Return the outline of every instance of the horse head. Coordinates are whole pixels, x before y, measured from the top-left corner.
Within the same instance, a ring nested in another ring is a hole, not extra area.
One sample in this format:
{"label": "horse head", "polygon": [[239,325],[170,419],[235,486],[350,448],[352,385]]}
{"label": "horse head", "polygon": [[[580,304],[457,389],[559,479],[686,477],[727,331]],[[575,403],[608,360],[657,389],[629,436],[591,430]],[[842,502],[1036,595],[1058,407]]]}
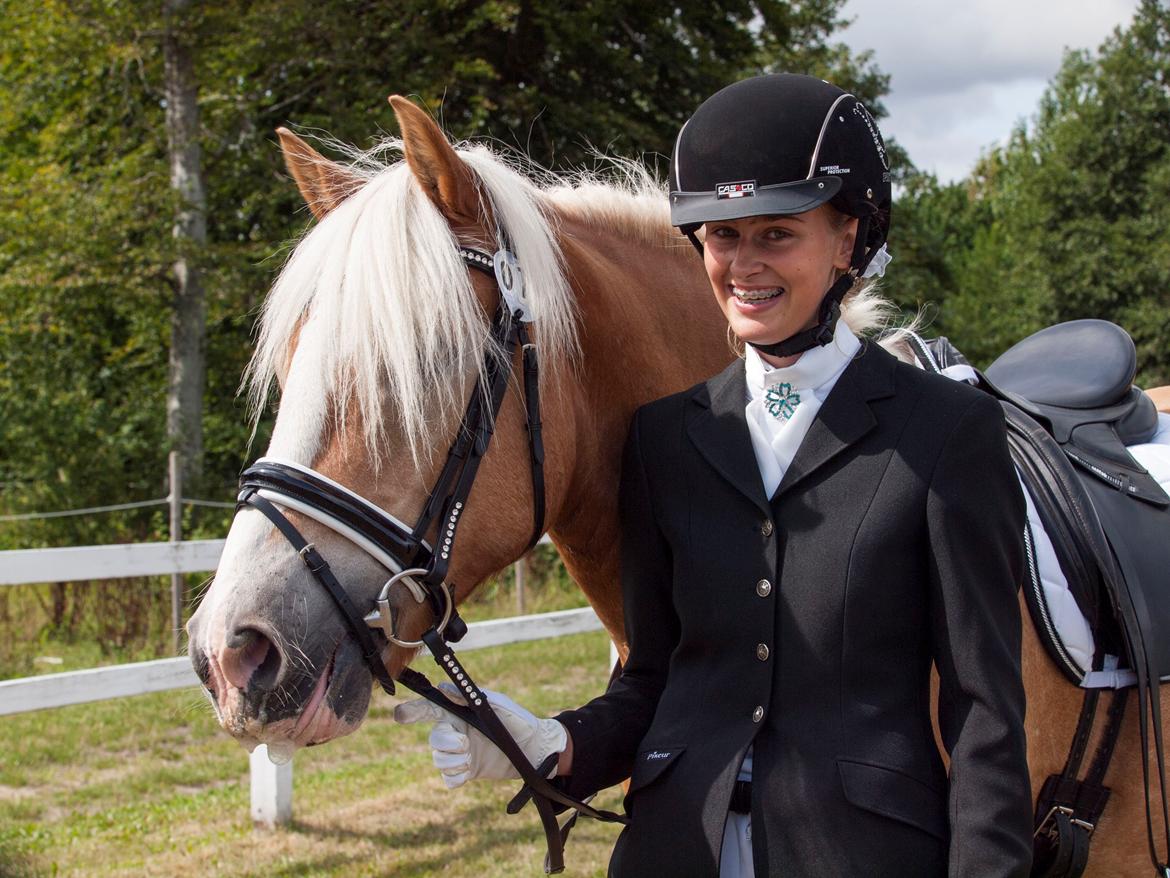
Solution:
{"label": "horse head", "polygon": [[[267,457],[310,470],[359,495],[408,527],[418,519],[460,428],[465,404],[485,383],[494,357],[511,378],[466,505],[445,578],[459,599],[525,553],[533,533],[534,488],[519,358],[505,356],[490,328],[502,294],[490,275],[470,269],[459,249],[514,252],[523,281],[532,337],[540,356],[547,529],[613,635],[622,633],[616,571],[616,487],[620,445],[635,406],[712,373],[730,357],[722,339],[721,320],[690,247],[668,227],[665,197],[645,180],[625,188],[589,183],[538,185],[482,146],[454,147],[424,111],[395,96],[402,160],[386,165],[363,159],[350,166],[330,161],[288,130],[278,131],[287,166],[317,221],[292,252],[265,304],[256,351],[247,379],[255,404],[263,405],[274,382],[280,387],[280,405]],[[242,507],[232,523],[216,577],[188,626],[190,656],[224,727],[247,745],[266,742],[275,753],[345,735],[360,725],[369,704],[372,674],[334,602],[271,522],[253,508]],[[296,508],[281,507],[286,517],[329,563],[349,598],[364,614],[392,571],[346,537]],[[434,622],[429,604],[400,599],[395,607],[398,639],[415,640]],[[379,639],[382,663],[396,677],[414,652]],[[433,547],[444,539],[438,522],[421,535]]]}

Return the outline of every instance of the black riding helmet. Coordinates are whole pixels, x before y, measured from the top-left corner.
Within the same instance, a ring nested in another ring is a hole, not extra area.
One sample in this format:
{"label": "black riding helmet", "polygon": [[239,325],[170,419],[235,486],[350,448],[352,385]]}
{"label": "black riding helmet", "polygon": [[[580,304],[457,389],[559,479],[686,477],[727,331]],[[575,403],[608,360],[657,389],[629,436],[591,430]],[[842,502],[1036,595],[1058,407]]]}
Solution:
{"label": "black riding helmet", "polygon": [[856,97],[823,80],[803,75],[775,74],[746,79],[726,87],[704,102],[679,132],[670,163],[671,221],[703,252],[695,232],[706,222],[766,215],[788,215],[806,212],[826,203],[860,220],[850,270],[826,292],[816,326],[774,344],[753,344],[758,350],[785,357],[831,342],[842,299],[887,239],[891,201],[889,162],[882,137],[871,114]]}

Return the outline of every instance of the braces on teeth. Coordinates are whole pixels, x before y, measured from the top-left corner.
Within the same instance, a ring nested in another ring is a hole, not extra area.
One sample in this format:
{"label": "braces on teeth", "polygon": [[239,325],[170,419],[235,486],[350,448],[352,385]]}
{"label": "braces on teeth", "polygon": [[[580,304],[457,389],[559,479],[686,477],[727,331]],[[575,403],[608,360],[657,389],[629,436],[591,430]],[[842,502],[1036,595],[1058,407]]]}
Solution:
{"label": "braces on teeth", "polygon": [[784,289],[779,287],[766,290],[746,291],[732,285],[732,290],[736,297],[742,300],[749,301],[759,301],[769,299],[777,296],[784,292]]}

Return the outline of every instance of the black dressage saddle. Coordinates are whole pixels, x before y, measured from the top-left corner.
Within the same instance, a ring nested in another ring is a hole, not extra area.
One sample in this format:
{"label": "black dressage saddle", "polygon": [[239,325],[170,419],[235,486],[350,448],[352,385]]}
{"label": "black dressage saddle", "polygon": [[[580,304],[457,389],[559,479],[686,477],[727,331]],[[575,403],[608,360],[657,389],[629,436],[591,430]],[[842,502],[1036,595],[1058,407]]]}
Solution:
{"label": "black dressage saddle", "polygon": [[[1110,621],[1119,624],[1122,636],[1147,640],[1159,680],[1170,679],[1170,639],[1156,636],[1170,627],[1170,498],[1125,447],[1149,441],[1157,429],[1157,412],[1152,400],[1133,384],[1137,364],[1135,347],[1124,329],[1103,320],[1078,320],[1049,327],[1017,343],[989,366],[983,376],[986,388],[1012,405],[1005,406],[1013,450],[1046,528],[1063,537],[1053,541],[1064,570],[1079,574],[1069,585],[1095,631]],[[1107,600],[1112,620],[1103,618],[1100,605]],[[1048,436],[1063,453],[1056,455]],[[1035,432],[1038,423],[1046,436]]]}
{"label": "black dressage saddle", "polygon": [[[1155,636],[1170,626],[1170,497],[1125,447],[1149,441],[1157,429],[1157,411],[1151,399],[1132,383],[1136,372],[1136,350],[1126,331],[1103,320],[1078,320],[1049,327],[1022,340],[996,359],[979,377],[982,388],[998,397],[1003,404],[1012,454],[1052,542],[1071,591],[1094,633],[1123,654],[1126,638],[1147,632],[1160,681],[1170,680],[1170,639]],[[1051,656],[1073,683],[1082,684],[1086,670],[1069,661],[1058,643],[1049,643],[1043,618],[1036,619]],[[967,362],[946,338],[938,338],[927,345],[939,367]],[[1042,616],[1043,604],[1033,608],[1033,616]]]}
{"label": "black dressage saddle", "polygon": [[[1079,320],[1048,327],[1015,344],[978,376],[981,388],[1001,400],[1011,454],[1051,541],[1070,590],[1093,632],[1096,652],[1092,668],[1084,668],[1070,655],[1053,623],[1038,574],[1032,533],[1026,533],[1030,581],[1024,584],[1025,598],[1038,634],[1051,658],[1072,683],[1086,688],[1085,700],[1064,772],[1050,777],[1038,796],[1035,876],[1079,876],[1087,863],[1089,838],[1110,794],[1103,781],[1121,725],[1128,685],[1137,688],[1143,756],[1152,730],[1155,741],[1158,786],[1164,790],[1159,688],[1170,674],[1170,566],[1170,497],[1125,446],[1148,442],[1157,430],[1159,416],[1151,399],[1135,386],[1136,350],[1126,331],[1102,320]],[[1099,686],[1117,686],[1103,740],[1083,780],[1078,776],[1097,707]],[[913,346],[926,367],[941,369],[967,361],[944,337]],[[1147,815],[1151,857],[1159,867],[1152,826]],[[1142,766],[1148,791],[1151,765]]]}

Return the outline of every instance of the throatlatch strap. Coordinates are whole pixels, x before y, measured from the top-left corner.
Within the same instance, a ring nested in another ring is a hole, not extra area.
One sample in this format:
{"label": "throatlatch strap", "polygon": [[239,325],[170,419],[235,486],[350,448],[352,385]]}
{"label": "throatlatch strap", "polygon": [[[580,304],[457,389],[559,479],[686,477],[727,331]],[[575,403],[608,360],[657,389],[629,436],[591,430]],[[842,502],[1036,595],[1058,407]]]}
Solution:
{"label": "throatlatch strap", "polygon": [[526,551],[530,551],[539,541],[543,534],[546,509],[544,470],[544,451],[540,413],[538,356],[536,346],[529,341],[527,332],[519,319],[518,315],[514,315],[516,336],[522,350],[523,366],[523,380],[527,428],[529,437],[531,471],[534,502],[533,517],[534,521],[533,532]]}

